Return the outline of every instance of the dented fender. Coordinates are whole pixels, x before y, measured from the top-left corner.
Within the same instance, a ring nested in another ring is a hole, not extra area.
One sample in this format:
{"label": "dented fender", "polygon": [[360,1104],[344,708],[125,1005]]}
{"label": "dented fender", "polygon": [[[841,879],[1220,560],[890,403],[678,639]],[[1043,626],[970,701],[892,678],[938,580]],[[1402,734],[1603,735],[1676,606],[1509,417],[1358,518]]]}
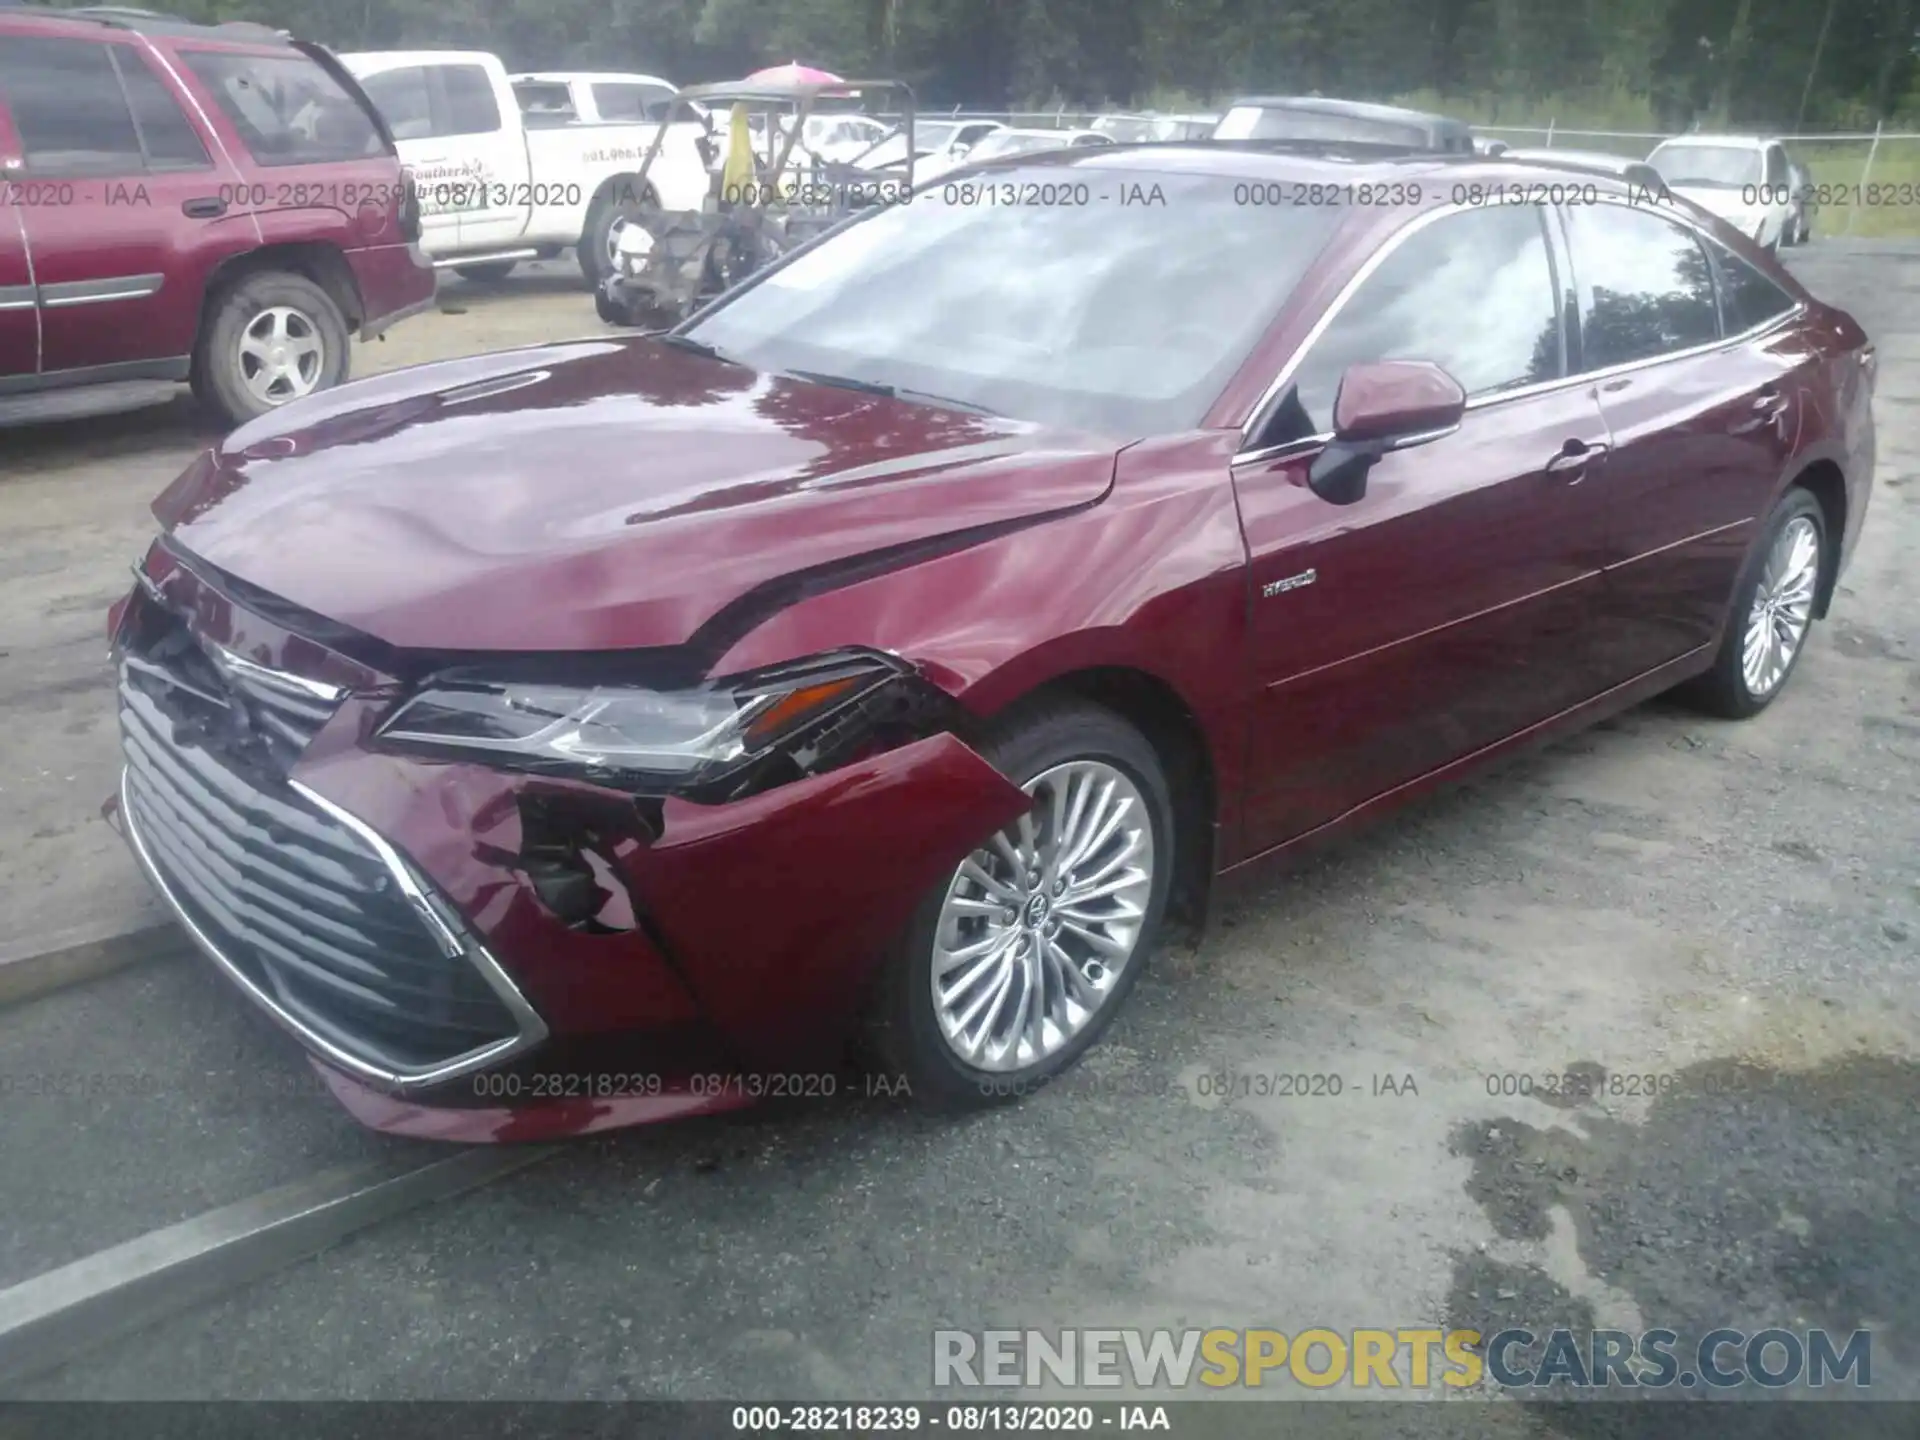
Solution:
{"label": "dented fender", "polygon": [[927,890],[977,846],[1030,807],[1027,795],[953,734],[943,733],[733,804],[710,807],[668,800],[662,837],[631,865],[634,889],[683,967],[703,1009],[739,1049],[750,1067],[790,1063],[824,1063],[843,1037],[888,942],[903,928]]}
{"label": "dented fender", "polygon": [[[956,736],[943,732],[732,803],[709,805],[671,798],[654,807],[606,788],[363,748],[379,705],[354,698],[340,709],[295,769],[295,778],[377,830],[434,884],[513,978],[556,1039],[595,1034],[712,1029],[726,1051],[703,1063],[753,1070],[834,1064],[879,959],[928,889],[970,851],[1027,809],[1026,794]],[[599,834],[620,894],[590,931],[567,923],[548,906],[522,866],[524,803],[531,797],[549,809],[575,807]]]}

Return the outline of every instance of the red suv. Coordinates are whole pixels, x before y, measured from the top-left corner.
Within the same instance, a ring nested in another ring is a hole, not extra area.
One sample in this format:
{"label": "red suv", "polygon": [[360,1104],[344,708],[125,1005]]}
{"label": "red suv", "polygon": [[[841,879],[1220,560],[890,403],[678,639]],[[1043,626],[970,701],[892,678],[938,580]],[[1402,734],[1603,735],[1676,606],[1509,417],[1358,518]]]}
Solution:
{"label": "red suv", "polygon": [[419,218],[389,131],[354,79],[325,51],[256,25],[198,26],[144,12],[109,8],[61,12],[0,2],[0,420],[51,418],[147,401],[182,381],[227,421],[238,423],[347,378],[351,334],[369,338],[432,302],[434,273],[416,245]]}

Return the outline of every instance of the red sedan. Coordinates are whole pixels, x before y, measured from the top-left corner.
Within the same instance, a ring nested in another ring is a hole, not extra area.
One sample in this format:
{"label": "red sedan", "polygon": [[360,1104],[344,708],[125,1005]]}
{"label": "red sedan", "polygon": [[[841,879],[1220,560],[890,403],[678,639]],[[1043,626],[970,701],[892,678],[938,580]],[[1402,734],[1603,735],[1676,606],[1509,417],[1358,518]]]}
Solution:
{"label": "red sedan", "polygon": [[1781,692],[1857,538],[1871,489],[1873,353],[1860,328],[1706,213],[1598,177],[1470,158],[1199,144],[1067,153],[961,177],[830,233],[664,337],[600,336],[404,370],[286,406],[203,454],[155,505],[163,529],[113,618],[126,763],[117,819],[156,888],[233,983],[305,1044],[346,1105],[376,1127],[451,1138],[536,1138],[839,1088],[848,1043],[864,1033],[887,1087],[950,1103],[1020,1094],[1070,1066],[1110,1024],[1170,919],[1199,918],[1224,882],[1502,753],[1682,685],[1714,714],[1753,716]]}

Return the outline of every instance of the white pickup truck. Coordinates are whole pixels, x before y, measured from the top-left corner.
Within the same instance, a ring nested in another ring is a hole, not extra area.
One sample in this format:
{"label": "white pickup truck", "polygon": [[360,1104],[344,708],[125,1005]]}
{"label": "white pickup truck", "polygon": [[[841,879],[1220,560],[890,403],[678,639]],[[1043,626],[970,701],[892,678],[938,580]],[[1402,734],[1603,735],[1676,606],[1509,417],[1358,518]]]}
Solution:
{"label": "white pickup truck", "polygon": [[699,210],[709,190],[709,173],[694,142],[702,130],[698,124],[675,124],[644,183],[639,174],[659,127],[648,123],[586,123],[528,127],[502,62],[494,54],[471,51],[354,52],[339,56],[386,118],[420,201],[422,245],[435,264],[472,279],[502,279],[520,260],[551,257],[573,246],[586,279],[596,285],[612,267],[620,230],[649,207]]}
{"label": "white pickup truck", "polygon": [[661,77],[626,72],[525,72],[508,77],[524,113],[533,116],[568,114],[575,123],[630,122],[661,120],[679,88]]}

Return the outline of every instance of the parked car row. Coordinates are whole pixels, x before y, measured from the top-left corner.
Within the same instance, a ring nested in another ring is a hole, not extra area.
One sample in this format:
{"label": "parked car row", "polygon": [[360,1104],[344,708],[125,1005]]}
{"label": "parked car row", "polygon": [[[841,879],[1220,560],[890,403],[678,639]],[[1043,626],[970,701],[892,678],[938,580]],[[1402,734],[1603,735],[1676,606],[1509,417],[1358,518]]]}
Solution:
{"label": "parked car row", "polygon": [[[0,23],[0,420],[75,413],[169,396],[184,382],[218,415],[236,423],[345,379],[354,335],[368,340],[432,301],[435,269],[450,268],[469,280],[499,281],[521,261],[574,251],[584,277],[598,289],[621,270],[621,234],[651,216],[698,211],[710,197],[718,162],[712,119],[700,105],[673,107],[679,89],[661,76],[619,72],[508,72],[496,55],[474,51],[330,53],[255,25],[198,26],[121,7],[59,11],[9,3]],[[1021,128],[990,120],[927,120],[913,126],[912,179],[926,183],[961,169],[1064,149],[1209,140],[1261,144],[1379,143],[1458,156],[1506,148],[1446,116],[1331,98],[1254,96],[1236,100],[1221,115],[1103,116],[1081,129]],[[1642,163],[1564,152],[1516,155],[1659,183],[1772,248],[1802,242],[1811,231],[1811,187],[1778,140],[1688,135],[1662,144]],[[843,166],[882,176],[907,174],[906,130],[867,114],[807,114],[795,139],[817,176]]]}

